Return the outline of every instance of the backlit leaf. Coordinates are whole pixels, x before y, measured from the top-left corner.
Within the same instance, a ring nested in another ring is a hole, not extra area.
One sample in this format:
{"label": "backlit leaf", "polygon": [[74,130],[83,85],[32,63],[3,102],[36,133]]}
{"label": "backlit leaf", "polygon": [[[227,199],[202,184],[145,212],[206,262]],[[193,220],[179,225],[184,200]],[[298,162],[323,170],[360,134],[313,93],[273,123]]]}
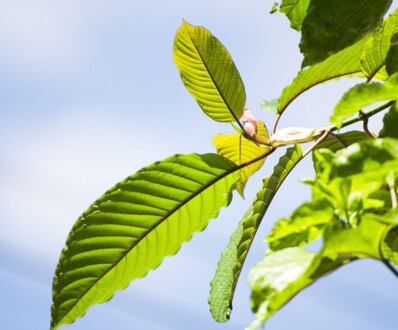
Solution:
{"label": "backlit leaf", "polygon": [[212,154],[200,155],[177,155],[144,168],[113,187],[86,210],[73,226],[59,260],[53,283],[53,299],[51,328],[55,329],[64,324],[71,323],[81,316],[94,304],[108,301],[116,291],[123,289],[133,280],[144,276],[151,270],[159,266],[164,257],[176,254],[183,243],[189,240],[193,233],[204,230],[209,220],[216,217],[220,209],[230,203],[234,186],[239,177],[235,164],[220,156]]}
{"label": "backlit leaf", "polygon": [[337,127],[341,127],[343,121],[349,118],[364,108],[378,102],[394,100],[398,100],[398,73],[389,78],[384,84],[380,83],[365,83],[357,85],[352,88],[347,92],[344,95],[336,106],[330,119],[331,123],[335,124]]}
{"label": "backlit leaf", "polygon": [[361,63],[363,72],[366,77],[371,78],[375,76],[384,66],[386,62],[386,58],[390,47],[391,39],[394,33],[398,32],[398,10],[395,10],[383,23],[380,27],[379,27],[367,37],[361,57]]}
{"label": "backlit leaf", "polygon": [[322,0],[312,0],[309,6],[304,20],[302,26],[302,36],[300,44],[300,49],[304,56],[303,67],[322,61],[331,55],[353,44],[362,38],[365,34],[378,26],[392,2],[392,0],[331,0],[326,1]]}
{"label": "backlit leaf", "polygon": [[229,53],[219,40],[214,37],[210,32],[203,27],[199,27],[193,26],[184,21],[175,36],[173,56],[176,64],[180,72],[181,78],[186,88],[196,100],[204,113],[216,121],[223,122],[229,122],[238,121],[243,113],[246,98],[244,86],[239,73]]}
{"label": "backlit leaf", "polygon": [[281,113],[286,109],[291,102],[304,92],[314,86],[327,81],[338,78],[355,74],[362,74],[361,70],[360,59],[364,43],[363,38],[360,41],[349,47],[329,57],[324,61],[304,69],[299,72],[290,85],[286,86],[279,99],[278,108],[278,112]]}
{"label": "backlit leaf", "polygon": [[307,13],[308,5],[309,7],[310,0],[283,0],[280,6],[280,11],[284,13],[288,18],[290,21],[290,26],[294,29],[298,31],[302,30],[301,29],[302,23]]}
{"label": "backlit leaf", "polygon": [[[264,153],[270,149],[266,146],[261,146],[252,141],[247,139],[239,133],[230,133],[228,134],[218,134],[213,137],[213,144],[215,145],[218,154],[232,161],[237,165],[244,163]],[[244,194],[244,188],[249,177],[262,167],[265,160],[264,158],[240,170],[240,179],[236,186],[237,191],[243,196]],[[257,122],[258,126],[261,126],[266,133],[266,129],[263,123]]]}
{"label": "backlit leaf", "polygon": [[278,163],[275,167],[271,176],[264,180],[262,189],[258,192],[255,199],[236,229],[232,235],[226,248],[223,252],[217,267],[216,273],[211,283],[211,287],[209,300],[210,310],[215,320],[219,322],[224,322],[228,320],[232,309],[232,301],[236,285],[240,275],[246,257],[258,228],[273,198],[281,185],[289,173],[300,160],[302,155],[300,145],[287,149],[285,156],[281,157]]}

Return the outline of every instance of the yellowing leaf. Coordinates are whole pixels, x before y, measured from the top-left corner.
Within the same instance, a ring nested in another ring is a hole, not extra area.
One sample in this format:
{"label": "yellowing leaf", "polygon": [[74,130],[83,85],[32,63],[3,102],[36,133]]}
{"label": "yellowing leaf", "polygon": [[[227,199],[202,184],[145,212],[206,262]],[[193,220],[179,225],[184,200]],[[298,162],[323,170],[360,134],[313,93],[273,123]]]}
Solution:
{"label": "yellowing leaf", "polygon": [[[219,155],[221,155],[232,161],[236,164],[239,165],[248,161],[268,151],[270,147],[258,145],[252,141],[247,139],[239,133],[230,133],[226,134],[219,134],[214,136],[213,141]],[[249,177],[263,166],[265,159],[261,159],[261,160],[250,165],[240,170],[240,179],[236,186],[237,191],[243,196],[244,188]],[[264,124],[260,122],[257,122],[258,128],[258,135],[265,137],[268,137],[268,133]]]}

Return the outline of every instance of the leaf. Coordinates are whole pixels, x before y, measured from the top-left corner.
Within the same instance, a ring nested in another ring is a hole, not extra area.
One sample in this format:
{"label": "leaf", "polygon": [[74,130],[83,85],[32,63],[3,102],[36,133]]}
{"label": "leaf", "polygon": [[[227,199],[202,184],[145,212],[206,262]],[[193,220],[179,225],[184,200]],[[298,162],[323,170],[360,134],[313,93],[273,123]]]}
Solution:
{"label": "leaf", "polygon": [[383,127],[379,134],[379,137],[383,138],[384,137],[392,137],[398,139],[398,105],[396,104],[395,103],[385,115],[383,119]]}
{"label": "leaf", "polygon": [[[239,133],[231,133],[229,134],[218,134],[213,137],[213,143],[215,146],[218,154],[232,161],[237,165],[244,163],[264,153],[270,149],[266,146],[260,146],[244,137]],[[240,179],[236,186],[237,191],[244,197],[244,189],[248,178],[261,168],[266,158],[264,158],[240,170]],[[260,122],[257,122],[258,126],[261,126],[263,131],[268,135],[264,124]]]}
{"label": "leaf", "polygon": [[[382,244],[382,250],[383,256],[396,266],[398,266],[398,226],[393,226],[387,233]],[[395,209],[395,219],[397,214],[397,213]]]}
{"label": "leaf", "polygon": [[215,275],[211,283],[211,287],[209,301],[210,310],[215,320],[219,322],[224,322],[228,320],[232,309],[232,301],[236,285],[248,252],[258,228],[273,198],[281,185],[289,173],[300,160],[302,156],[301,147],[298,145],[287,150],[285,155],[280,158],[271,175],[263,181],[263,187],[257,194],[255,199],[236,229],[232,235],[226,248],[223,252],[217,267]]}
{"label": "leaf", "polygon": [[389,78],[384,84],[378,83],[365,83],[356,85],[347,92],[344,95],[336,106],[330,119],[331,123],[335,124],[338,127],[342,127],[343,121],[349,118],[355,114],[360,110],[377,102],[398,100],[398,73]]}
{"label": "leaf", "polygon": [[294,29],[298,31],[300,31],[302,26],[303,21],[307,13],[308,5],[309,7],[310,0],[283,0],[281,5],[280,7],[280,11],[286,15],[290,21],[290,26]]}
{"label": "leaf", "polygon": [[334,152],[347,147],[352,144],[366,140],[370,138],[365,132],[361,131],[350,131],[345,133],[337,134],[331,134],[315,149],[324,149],[322,148],[328,149]]}
{"label": "leaf", "polygon": [[[391,39],[391,44],[386,59],[386,69],[389,75],[393,75],[394,73],[398,72],[398,33],[395,33]],[[398,17],[397,19],[397,26],[398,24]],[[397,17],[398,15],[398,10],[397,12]],[[397,29],[398,31],[398,26]]]}
{"label": "leaf", "polygon": [[108,301],[116,291],[123,289],[133,280],[144,276],[151,270],[159,266],[164,257],[175,254],[183,243],[189,240],[194,232],[203,231],[209,220],[216,217],[220,209],[228,205],[232,197],[231,192],[239,176],[236,165],[221,156],[210,154],[200,155],[193,154],[174,156],[146,167],[116,185],[89,207],[77,221],[69,235],[66,245],[60,256],[53,283],[53,299],[51,328],[55,329],[64,324],[71,323],[81,316],[94,304]]}
{"label": "leaf", "polygon": [[299,72],[290,85],[285,87],[279,99],[278,108],[278,113],[283,113],[290,103],[305,91],[318,84],[334,79],[354,74],[362,74],[361,71],[360,58],[364,43],[364,38],[353,45],[329,57],[324,61],[307,68],[305,68]]}
{"label": "leaf", "polygon": [[184,21],[175,36],[173,56],[174,56],[174,61],[180,72],[181,78],[186,88],[196,100],[204,113],[216,121],[223,122],[238,122],[243,113],[246,98],[244,86],[239,73],[229,53],[219,40],[214,37],[209,31],[202,27],[195,27]]}
{"label": "leaf", "polygon": [[274,99],[270,100],[262,100],[260,104],[260,108],[268,112],[275,113],[277,112],[278,99]]}
{"label": "leaf", "polygon": [[304,56],[303,67],[322,61],[331,55],[353,44],[362,38],[365,34],[378,26],[393,0],[331,0],[327,1],[321,0],[312,0],[310,4],[302,25],[302,36],[300,44],[300,49]]}
{"label": "leaf", "polygon": [[341,223],[330,224],[324,235],[324,244],[322,250],[317,254],[307,251],[302,248],[292,247],[269,253],[256,265],[252,268],[249,274],[249,284],[252,290],[252,308],[256,315],[256,320],[246,329],[251,330],[257,329],[261,326],[274,314],[288,302],[298,293],[318,279],[354,259],[366,257],[380,259],[379,250],[379,245],[387,225],[374,221],[363,221],[355,228],[350,228]]}
{"label": "leaf", "polygon": [[291,247],[299,247],[305,245],[317,239],[321,236],[326,225],[334,219],[334,210],[330,204],[324,199],[317,199],[303,204],[296,209],[289,218],[283,219],[276,222],[266,240],[269,245],[270,250],[275,251]]}
{"label": "leaf", "polygon": [[362,55],[361,56],[361,62],[362,70],[364,74],[367,78],[372,78],[385,66],[387,54],[390,47],[390,42],[392,37],[394,33],[398,32],[398,10],[395,10],[376,30],[369,35],[365,43]]}

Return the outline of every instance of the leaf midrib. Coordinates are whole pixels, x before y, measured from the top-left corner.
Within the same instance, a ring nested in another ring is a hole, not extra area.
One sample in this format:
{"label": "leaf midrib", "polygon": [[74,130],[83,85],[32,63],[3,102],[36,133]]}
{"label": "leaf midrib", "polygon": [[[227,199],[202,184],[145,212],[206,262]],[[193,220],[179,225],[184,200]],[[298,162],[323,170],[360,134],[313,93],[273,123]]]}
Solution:
{"label": "leaf midrib", "polygon": [[[144,235],[138,240],[129,248],[126,251],[114,264],[115,265],[111,267],[92,284],[80,297],[71,307],[67,313],[57,322],[55,326],[52,326],[52,329],[56,329],[62,322],[71,312],[75,307],[93,287],[107,275],[111,271],[145,238],[157,227],[173,215],[180,208],[188,203],[194,198],[199,195],[204,191],[217,182],[223,179],[234,172],[252,164],[262,159],[264,157],[257,157],[248,162],[242,164],[238,166],[232,168],[228,170],[222,174],[218,177],[216,177],[183,202],[174,207],[166,217],[166,215],[157,223],[151,227],[149,229],[145,235]],[[265,157],[266,155],[269,153],[265,153]],[[264,156],[263,154],[259,156]]]}

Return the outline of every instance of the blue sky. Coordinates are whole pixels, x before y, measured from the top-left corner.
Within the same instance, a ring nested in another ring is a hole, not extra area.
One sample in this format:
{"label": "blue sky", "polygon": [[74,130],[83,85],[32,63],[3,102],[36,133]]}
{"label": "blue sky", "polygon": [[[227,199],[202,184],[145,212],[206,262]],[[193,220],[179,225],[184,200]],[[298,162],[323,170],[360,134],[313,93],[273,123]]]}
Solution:
{"label": "blue sky", "polygon": [[[201,113],[196,103],[183,87],[171,56],[174,34],[183,18],[196,25],[204,25],[220,39],[232,54],[246,87],[248,105],[256,116],[270,123],[273,117],[259,109],[260,100],[276,98],[298,70],[301,60],[298,48],[299,35],[288,27],[287,19],[280,15],[267,15],[273,1],[200,0],[142,1],[84,1],[14,0],[0,4],[0,115],[2,127],[0,131],[0,215],[2,227],[0,233],[0,304],[2,329],[48,329],[51,300],[51,281],[58,257],[73,222],[88,205],[112,185],[149,163],[176,153],[212,152],[211,135],[230,131],[228,125],[213,122]],[[174,330],[179,329],[241,329],[252,320],[246,276],[249,266],[260,259],[266,247],[262,240],[274,220],[284,216],[309,196],[309,191],[298,179],[313,175],[309,158],[298,167],[278,194],[264,221],[248,259],[238,287],[231,321],[226,324],[215,324],[208,312],[207,300],[209,285],[219,256],[231,233],[253,197],[262,177],[269,173],[277,159],[276,153],[249,183],[244,201],[236,194],[230,208],[223,210],[217,220],[211,222],[205,232],[198,234],[174,257],[166,259],[160,268],[116,294],[111,302],[93,307],[84,318],[63,329],[105,330],[116,329]],[[359,261],[318,282],[296,298],[267,324],[268,330],[333,329],[391,330],[395,328],[398,283],[382,265],[372,261]],[[310,91],[292,105],[281,122],[281,126],[324,126],[336,101],[353,82],[341,80]]]}

